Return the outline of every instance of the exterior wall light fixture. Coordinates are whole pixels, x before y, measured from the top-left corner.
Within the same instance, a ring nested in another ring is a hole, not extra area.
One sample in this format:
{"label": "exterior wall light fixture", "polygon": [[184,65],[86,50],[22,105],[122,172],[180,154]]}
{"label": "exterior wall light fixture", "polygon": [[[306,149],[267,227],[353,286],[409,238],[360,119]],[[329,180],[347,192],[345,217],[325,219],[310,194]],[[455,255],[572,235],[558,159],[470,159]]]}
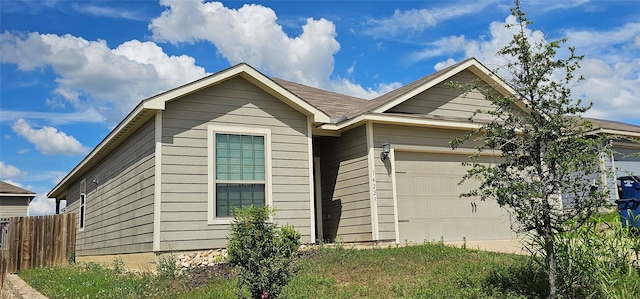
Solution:
{"label": "exterior wall light fixture", "polygon": [[382,150],[380,155],[380,159],[384,162],[388,157],[390,152],[390,145],[388,142],[384,142],[382,146]]}

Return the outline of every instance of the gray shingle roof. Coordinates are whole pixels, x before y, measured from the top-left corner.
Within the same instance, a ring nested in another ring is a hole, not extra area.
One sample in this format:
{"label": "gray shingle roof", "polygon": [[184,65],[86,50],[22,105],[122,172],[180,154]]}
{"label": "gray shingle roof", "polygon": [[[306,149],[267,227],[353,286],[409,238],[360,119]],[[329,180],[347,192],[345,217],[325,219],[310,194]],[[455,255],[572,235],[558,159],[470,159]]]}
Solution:
{"label": "gray shingle roof", "polygon": [[0,193],[7,194],[30,194],[35,195],[35,193],[30,191],[2,181],[0,181]]}
{"label": "gray shingle roof", "polygon": [[357,109],[368,103],[370,101],[363,99],[345,95],[320,89],[292,82],[277,78],[272,78],[272,80],[300,98],[306,101],[312,105],[328,114],[332,119],[336,119],[345,116],[349,115],[349,111]]}
{"label": "gray shingle roof", "polygon": [[336,119],[345,117],[349,119],[371,111],[415,89],[420,87],[441,75],[473,58],[468,59],[455,64],[410,83],[392,91],[371,100],[367,100],[324,90],[276,78],[271,79],[305,101],[328,114],[332,119]]}

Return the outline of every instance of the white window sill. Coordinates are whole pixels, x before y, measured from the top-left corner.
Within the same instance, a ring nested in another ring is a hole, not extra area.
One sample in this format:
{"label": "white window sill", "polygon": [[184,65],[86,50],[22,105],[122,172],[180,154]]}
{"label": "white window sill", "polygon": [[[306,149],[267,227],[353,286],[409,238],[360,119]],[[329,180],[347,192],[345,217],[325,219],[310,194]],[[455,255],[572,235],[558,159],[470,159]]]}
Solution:
{"label": "white window sill", "polygon": [[208,223],[210,225],[227,225],[231,224],[232,220],[232,218],[215,218],[217,219],[209,220]]}

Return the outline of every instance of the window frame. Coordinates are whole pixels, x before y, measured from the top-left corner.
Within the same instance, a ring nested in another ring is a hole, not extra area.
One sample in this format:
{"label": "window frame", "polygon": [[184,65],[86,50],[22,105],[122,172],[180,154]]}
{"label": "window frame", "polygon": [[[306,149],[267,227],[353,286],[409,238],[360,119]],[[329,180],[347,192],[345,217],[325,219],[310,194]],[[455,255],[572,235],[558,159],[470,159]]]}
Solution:
{"label": "window frame", "polygon": [[79,216],[79,231],[84,231],[86,224],[86,201],[87,195],[86,197],[87,192],[86,187],[86,178],[85,178],[81,180],[79,188],[80,189],[79,204],[78,210]]}
{"label": "window frame", "polygon": [[[265,206],[272,206],[272,193],[271,149],[271,128],[247,127],[216,125],[209,125],[207,129],[208,159],[207,163],[208,181],[208,224],[230,224],[233,217],[216,217],[216,210],[217,197],[216,187],[218,183],[216,176],[216,134],[230,134],[241,135],[264,136],[265,160],[265,181],[264,179]],[[228,183],[228,180],[220,180],[220,183]]]}

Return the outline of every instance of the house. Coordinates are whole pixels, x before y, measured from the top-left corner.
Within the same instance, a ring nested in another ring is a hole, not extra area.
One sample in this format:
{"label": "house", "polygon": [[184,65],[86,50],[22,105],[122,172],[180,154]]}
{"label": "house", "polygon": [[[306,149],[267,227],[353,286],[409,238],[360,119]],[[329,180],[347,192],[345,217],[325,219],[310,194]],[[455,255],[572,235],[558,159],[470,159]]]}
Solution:
{"label": "house", "polygon": [[640,144],[636,141],[640,139],[640,126],[633,125],[614,121],[608,121],[596,119],[588,119],[594,126],[592,134],[601,134],[609,137],[608,143],[614,153],[609,157],[604,157],[603,162],[604,166],[610,171],[609,176],[605,175],[602,179],[609,188],[610,200],[612,202],[621,198],[617,190],[617,178],[633,175],[640,176]]}
{"label": "house", "polygon": [[6,182],[0,180],[0,218],[27,216],[29,203],[36,197],[35,193]]}
{"label": "house", "polygon": [[[453,137],[464,135],[490,116],[478,115],[474,124],[467,119],[477,108],[491,108],[480,91],[464,93],[447,88],[446,82],[482,80],[506,96],[514,91],[475,59],[468,59],[372,100],[365,100],[268,77],[246,64],[241,64],[144,100],[47,195],[59,201],[66,200],[68,212],[78,212],[77,257],[200,250],[226,247],[231,207],[248,204],[273,206],[277,211],[274,222],[292,224],[301,234],[303,243],[340,240],[346,242],[409,242],[513,239],[510,214],[494,202],[458,197],[473,185],[457,185],[467,169],[461,165],[475,149],[472,140],[453,152],[448,145]],[[481,159],[490,163],[495,157],[487,152]]]}

